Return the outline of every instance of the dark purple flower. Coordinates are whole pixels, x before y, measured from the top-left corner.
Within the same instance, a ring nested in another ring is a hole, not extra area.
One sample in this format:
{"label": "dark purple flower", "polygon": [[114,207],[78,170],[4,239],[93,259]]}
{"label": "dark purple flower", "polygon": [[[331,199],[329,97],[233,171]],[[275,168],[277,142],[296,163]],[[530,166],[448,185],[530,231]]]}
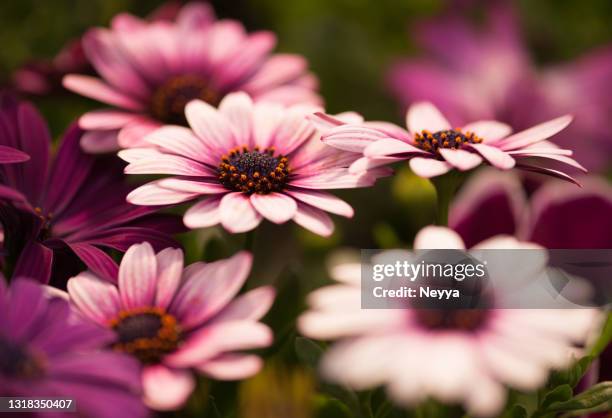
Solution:
{"label": "dark purple flower", "polygon": [[54,266],[54,284],[62,286],[62,280],[82,270],[78,258],[90,269],[106,279],[115,281],[118,267],[114,260],[100,247],[124,252],[132,243],[148,241],[157,249],[180,246],[168,234],[183,230],[181,219],[173,215],[155,213],[158,208],[138,207],[127,203],[124,198],[131,189],[124,181],[121,162],[116,158],[96,158],[81,151],[79,144],[82,133],[75,125],[68,129],[54,158],[50,158],[51,138],[44,120],[30,104],[14,102],[0,111],[0,145],[13,146],[30,155],[30,160],[25,163],[0,166],[0,198],[6,201],[0,204],[0,221],[4,229],[7,257],[15,262],[15,274],[36,278],[42,282],[48,282]]}
{"label": "dark purple flower", "polygon": [[508,123],[516,129],[522,129],[559,114],[570,113],[575,117],[571,127],[563,132],[556,141],[561,147],[575,150],[574,156],[590,170],[600,170],[608,163],[612,152],[612,135],[609,129],[609,116],[612,111],[612,96],[608,93],[612,87],[612,47],[591,52],[571,62],[539,69],[531,61],[527,47],[520,34],[519,22],[512,8],[498,1],[488,8],[486,22],[479,27],[455,14],[433,20],[417,27],[414,36],[427,54],[420,58],[403,60],[394,65],[389,72],[388,81],[393,93],[405,107],[416,101],[431,101],[443,111],[454,125],[461,125],[472,120],[495,119]]}
{"label": "dark purple flower", "polygon": [[[89,322],[85,322],[72,311],[67,301],[61,298],[49,296],[40,284],[25,278],[16,278],[8,289],[4,277],[0,277],[0,396],[47,397],[74,398],[79,416],[98,418],[116,418],[119,410],[126,417],[145,417],[149,414],[140,400],[141,389],[139,364],[131,358],[122,354],[101,349],[114,340],[114,334]],[[64,414],[58,413],[52,416],[65,417],[75,416],[73,412]]]}

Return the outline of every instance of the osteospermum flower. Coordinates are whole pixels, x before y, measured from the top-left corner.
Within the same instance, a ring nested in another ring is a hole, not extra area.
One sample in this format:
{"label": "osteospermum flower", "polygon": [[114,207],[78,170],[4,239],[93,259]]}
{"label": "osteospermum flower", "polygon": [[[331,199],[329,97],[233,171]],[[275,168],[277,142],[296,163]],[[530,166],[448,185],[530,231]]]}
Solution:
{"label": "osteospermum flower", "polygon": [[[330,380],[361,390],[385,385],[392,399],[403,405],[411,406],[432,397],[446,403],[461,403],[471,415],[494,416],[504,407],[506,399],[505,384],[527,392],[544,385],[552,368],[563,368],[569,365],[576,344],[584,344],[589,333],[597,324],[597,312],[589,309],[495,309],[504,294],[496,295],[481,309],[457,309],[437,310],[412,308],[367,310],[361,308],[361,267],[358,263],[335,267],[334,276],[340,283],[317,290],[308,297],[311,310],[299,318],[299,330],[309,337],[327,340],[339,340],[325,355],[321,364],[323,375]],[[452,230],[441,227],[427,227],[416,235],[414,249],[465,249],[461,238]],[[478,244],[478,249],[523,249],[534,248],[533,244],[523,243],[506,236],[499,236]],[[512,278],[518,282],[538,275],[543,266],[534,263],[512,271]]]}
{"label": "osteospermum flower", "polygon": [[[559,148],[546,140],[566,127],[572,120],[571,116],[566,115],[535,126],[512,135],[510,126],[496,121],[478,121],[454,129],[448,121],[432,103],[422,102],[413,105],[409,108],[406,117],[408,131],[396,129],[392,131],[365,125],[344,124],[338,120],[337,126],[323,135],[323,141],[337,148],[362,152],[370,167],[408,159],[410,167],[419,176],[429,178],[444,174],[454,169],[464,171],[472,169],[483,163],[487,163],[501,170],[516,168],[548,175],[575,182],[571,176],[550,166],[552,164],[568,165],[582,171],[587,171],[571,157],[572,151]],[[330,119],[328,115],[318,115]],[[357,167],[353,167],[352,171],[357,171]]]}
{"label": "osteospermum flower", "polygon": [[0,144],[14,147],[30,155],[30,160],[21,164],[0,165],[0,196],[7,201],[0,201],[0,221],[3,227],[5,256],[14,264],[15,274],[34,278],[46,283],[54,270],[54,285],[62,286],[70,275],[82,270],[78,259],[98,274],[110,280],[116,280],[117,264],[102,248],[124,251],[133,243],[148,240],[158,248],[180,245],[169,235],[184,230],[179,216],[155,213],[158,208],[147,208],[130,205],[124,200],[130,189],[124,178],[120,161],[116,157],[99,159],[84,153],[78,145],[83,132],[75,125],[68,129],[54,158],[50,158],[51,137],[44,121],[35,109],[28,103],[20,103],[13,100],[9,106],[5,106],[0,113],[1,127]]}
{"label": "osteospermum flower", "polygon": [[265,347],[272,343],[272,335],[270,329],[258,321],[269,310],[274,298],[274,290],[269,287],[258,288],[235,298],[248,276],[252,261],[250,253],[242,252],[228,259],[209,263],[197,262],[183,270],[183,254],[181,250],[168,248],[156,254],[148,242],[132,246],[126,253],[120,266],[118,287],[89,272],[82,273],[68,281],[69,297],[82,314],[103,327],[111,329],[117,334],[118,340],[112,347],[117,351],[130,354],[141,361],[144,401],[154,409],[173,409],[181,406],[194,389],[195,381],[190,369],[219,380],[233,380],[248,377],[258,372],[262,364],[260,358],[254,355],[237,353],[241,350]]}
{"label": "osteospermum flower", "polygon": [[378,175],[384,175],[387,171],[372,171],[357,175],[349,174],[347,168],[360,154],[340,151],[319,142],[315,127],[306,117],[314,108],[298,105],[288,108],[267,102],[254,102],[244,93],[234,93],[227,96],[217,109],[202,101],[193,101],[186,106],[186,117],[192,129],[176,126],[164,127],[146,137],[147,143],[158,148],[123,150],[119,155],[130,163],[126,168],[126,174],[169,174],[175,177],[154,181],[135,190],[128,195],[128,202],[143,205],[173,204],[204,197],[184,214],[184,223],[191,228],[206,227],[221,223],[228,231],[236,233],[254,229],[265,218],[279,225],[292,219],[299,225],[325,237],[333,232],[333,222],[325,211],[348,217],[353,216],[353,209],[346,203],[333,195],[320,190],[371,186]]}
{"label": "osteospermum flower", "polygon": [[[60,298],[47,296],[42,285],[28,279],[16,278],[8,288],[4,279],[0,276],[0,397],[55,397],[75,399],[77,412],[54,412],[53,416],[68,417],[76,415],[97,418],[117,418],[117,410],[129,417],[145,417],[149,414],[141,401],[141,388],[138,363],[128,356],[102,349],[116,338],[113,334],[75,316],[67,302]],[[49,412],[43,412],[34,416],[48,416]]]}
{"label": "osteospermum flower", "polygon": [[184,107],[191,99],[200,99],[216,106],[228,92],[242,90],[256,99],[274,100],[286,104],[302,102],[319,102],[318,96],[313,92],[317,84],[315,77],[307,72],[307,64],[303,57],[290,54],[270,54],[276,43],[276,37],[270,32],[247,33],[239,22],[228,20],[216,21],[210,8],[206,4],[189,3],[180,10],[175,22],[147,22],[127,14],[121,14],[114,18],[110,29],[93,29],[85,35],[83,42],[85,52],[101,79],[80,75],[68,75],[64,80],[65,87],[80,94],[111,105],[112,109],[99,110],[87,113],[80,118],[80,126],[89,131],[83,138],[82,145],[90,152],[100,152],[143,145],[142,137],[165,124],[185,124]]}

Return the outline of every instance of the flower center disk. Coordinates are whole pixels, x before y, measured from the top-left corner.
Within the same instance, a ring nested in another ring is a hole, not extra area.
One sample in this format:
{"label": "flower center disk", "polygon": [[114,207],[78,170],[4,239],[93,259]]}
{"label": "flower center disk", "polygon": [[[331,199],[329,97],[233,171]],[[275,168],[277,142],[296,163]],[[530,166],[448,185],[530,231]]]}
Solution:
{"label": "flower center disk", "polygon": [[459,129],[450,129],[432,133],[426,130],[416,134],[414,139],[416,146],[426,151],[439,154],[439,148],[454,149],[458,149],[467,144],[477,144],[482,142],[482,139],[471,132],[463,132]]}
{"label": "flower center disk", "polygon": [[182,75],[168,80],[159,87],[152,95],[150,105],[150,113],[157,119],[170,124],[188,125],[184,113],[184,108],[191,100],[198,99],[203,100],[212,105],[217,105],[220,99],[219,94],[211,88],[207,80],[197,75]]}
{"label": "flower center disk", "polygon": [[115,350],[133,355],[143,363],[148,364],[159,362],[164,355],[173,351],[177,348],[181,338],[181,332],[175,317],[166,313],[162,308],[141,308],[134,310],[120,312],[117,318],[113,319],[110,324],[118,336],[118,341],[112,346]]}
{"label": "flower center disk", "polygon": [[220,183],[230,190],[250,194],[254,193],[265,194],[283,190],[287,182],[290,173],[290,169],[288,165],[288,159],[284,156],[275,154],[274,148],[268,148],[261,150],[257,147],[250,151],[247,147],[242,147],[231,150],[228,154],[223,156],[218,168],[218,178]]}
{"label": "flower center disk", "polygon": [[40,377],[44,372],[44,362],[42,358],[38,358],[31,353],[24,347],[7,340],[0,336],[0,375],[18,378],[33,378]]}
{"label": "flower center disk", "polygon": [[486,309],[415,309],[415,318],[418,324],[427,329],[432,330],[452,330],[472,332],[482,328],[488,322],[490,315],[490,311]]}

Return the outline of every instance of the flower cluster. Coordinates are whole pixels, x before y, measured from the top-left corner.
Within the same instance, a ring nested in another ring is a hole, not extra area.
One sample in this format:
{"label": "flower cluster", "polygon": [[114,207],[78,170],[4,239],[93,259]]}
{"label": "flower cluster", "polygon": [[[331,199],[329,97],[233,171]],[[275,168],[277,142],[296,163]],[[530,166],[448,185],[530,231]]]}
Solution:
{"label": "flower cluster", "polygon": [[[270,414],[331,415],[335,408],[356,417],[429,416],[434,407],[442,415],[546,417],[605,411],[610,407],[609,383],[596,383],[607,374],[604,352],[612,336],[611,316],[604,309],[574,305],[566,309],[508,309],[503,291],[485,293],[480,308],[428,309],[407,302],[398,309],[364,309],[361,276],[368,264],[330,262],[333,284],[313,289],[320,279],[323,251],[342,244],[373,247],[366,213],[378,220],[377,208],[398,203],[375,183],[394,175],[393,167],[417,180],[406,191],[417,200],[422,184],[435,187],[437,208],[410,238],[414,249],[542,251],[549,249],[611,249],[612,188],[606,180],[589,174],[573,155],[581,141],[570,127],[575,112],[580,129],[594,137],[598,129],[586,122],[581,100],[560,102],[540,92],[540,85],[579,82],[582,70],[549,71],[540,83],[521,75],[528,66],[508,10],[492,7],[493,37],[483,42],[462,23],[421,27],[426,48],[456,64],[462,54],[478,65],[440,70],[441,64],[414,62],[398,64],[391,76],[394,91],[407,106],[406,128],[387,121],[371,121],[352,111],[336,114],[325,110],[315,77],[303,56],[273,52],[278,39],[269,31],[248,32],[238,20],[217,19],[210,5],[167,3],[144,19],[124,12],[113,17],[109,28],[93,28],[68,45],[52,61],[34,60],[13,73],[13,91],[55,99],[61,83],[77,101],[84,96],[107,106],[79,113],[56,141],[40,111],[12,91],[0,91],[0,315],[0,397],[73,398],[78,416],[143,418],[176,410],[177,416],[252,416],[253,411],[277,411]],[[562,284],[585,300],[610,304],[609,265],[598,260],[588,265],[604,268],[598,277],[569,277]],[[542,275],[549,258],[539,256],[534,264],[517,265],[511,257],[497,273],[520,284]],[[518,122],[506,113],[507,96],[527,97],[532,82],[537,85],[538,111]],[[358,192],[336,190],[370,188],[349,204]],[[357,220],[335,223],[330,214]],[[325,348],[305,337],[331,342]],[[305,364],[318,368],[319,374],[305,372]]]}

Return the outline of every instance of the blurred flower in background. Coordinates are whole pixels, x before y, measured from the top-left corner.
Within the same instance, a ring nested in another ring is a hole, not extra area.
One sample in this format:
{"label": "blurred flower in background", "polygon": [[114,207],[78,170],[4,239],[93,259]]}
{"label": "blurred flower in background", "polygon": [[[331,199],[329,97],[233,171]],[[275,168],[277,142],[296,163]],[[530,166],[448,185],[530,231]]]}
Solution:
{"label": "blurred flower in background", "polygon": [[238,351],[270,346],[273,338],[270,329],[259,321],[271,307],[275,294],[272,288],[262,287],[236,297],[247,278],[251,269],[252,259],[250,253],[242,252],[228,259],[209,263],[197,262],[183,269],[183,254],[181,250],[168,248],[156,254],[147,242],[130,247],[121,262],[117,286],[89,272],[84,272],[68,281],[68,290],[71,300],[83,315],[103,327],[111,329],[116,333],[118,340],[113,346],[114,350],[132,355],[142,363],[143,400],[152,408],[162,410],[176,409],[182,406],[195,388],[195,380],[190,369],[219,380],[239,380],[256,374],[262,366],[262,360],[255,355],[238,353]]}
{"label": "blurred flower in background", "polygon": [[[141,387],[137,362],[125,355],[103,350],[114,338],[113,334],[82,319],[71,310],[68,302],[61,298],[47,295],[43,286],[27,278],[15,278],[9,288],[0,274],[0,396],[21,397],[56,397],[74,400],[80,413],[93,418],[116,418],[118,410],[125,416],[137,418],[148,417],[148,412],[140,401]],[[36,416],[49,416],[48,410]],[[57,416],[73,416],[73,412],[59,415]]]}
{"label": "blurred flower in background", "polygon": [[133,206],[124,200],[130,188],[124,181],[119,160],[113,157],[97,160],[82,151],[79,144],[83,132],[75,125],[69,127],[55,156],[51,158],[51,138],[45,121],[31,104],[4,97],[0,117],[2,132],[0,144],[14,147],[28,154],[31,158],[25,163],[0,166],[0,191],[12,202],[0,205],[0,218],[4,231],[5,262],[13,262],[14,274],[35,278],[46,284],[53,276],[53,284],[62,287],[69,276],[79,271],[78,259],[102,277],[112,281],[116,280],[117,266],[114,260],[99,247],[125,251],[133,243],[148,240],[158,248],[181,245],[169,235],[185,230],[179,216],[156,213],[159,209]]}
{"label": "blurred flower in background", "polygon": [[216,107],[226,94],[237,90],[245,91],[258,101],[264,99],[286,104],[321,102],[314,91],[317,87],[317,80],[307,69],[307,62],[303,57],[292,54],[271,54],[277,39],[272,32],[261,31],[248,35],[240,22],[228,20],[216,20],[212,9],[205,3],[190,3],[181,8],[175,22],[147,22],[125,13],[112,18],[111,29],[93,29],[83,38],[83,47],[90,62],[102,79],[81,75],[67,75],[63,81],[67,89],[110,105],[114,108],[88,112],[80,118],[79,125],[90,132],[85,134],[82,141],[83,148],[91,152],[102,152],[145,145],[142,137],[165,124],[186,125],[184,110],[186,104],[193,99],[200,99]]}
{"label": "blurred flower in background", "polygon": [[575,116],[575,121],[565,132],[560,133],[557,144],[575,150],[575,155],[589,170],[600,171],[605,168],[612,153],[612,135],[609,128],[609,116],[612,111],[612,97],[608,93],[612,88],[612,47],[604,47],[585,54],[574,61],[540,68],[534,64],[521,34],[519,18],[512,2],[493,1],[485,4],[485,22],[479,26],[456,13],[416,25],[413,34],[423,49],[422,57],[406,59],[397,63],[389,70],[388,81],[391,91],[405,107],[416,101],[429,100],[441,108],[455,126],[479,119],[495,119],[508,123],[518,130],[567,112]]}
{"label": "blurred flower in background", "polygon": [[[41,59],[29,61],[12,73],[12,87],[18,92],[30,95],[53,95],[66,92],[62,85],[62,78],[69,73],[87,74],[94,75],[95,71],[86,57],[82,39],[72,39],[50,60]],[[149,21],[169,21],[174,19],[178,13],[181,3],[172,1],[163,4],[147,16]]]}
{"label": "blurred flower in background", "polygon": [[[598,327],[599,313],[593,309],[497,309],[504,294],[493,295],[481,309],[420,309],[414,306],[403,309],[361,309],[361,264],[337,265],[331,273],[337,284],[316,290],[307,298],[311,309],[299,318],[298,327],[305,336],[325,340],[340,340],[325,353],[320,369],[326,379],[363,391],[385,384],[390,397],[402,405],[412,407],[432,397],[447,404],[461,403],[469,413],[478,416],[496,416],[506,404],[506,385],[520,390],[531,391],[543,386],[547,381],[550,369],[563,369],[570,365],[577,348],[586,345],[588,336]],[[447,228],[429,226],[417,233],[414,249],[465,249],[465,244],[457,233]],[[532,249],[541,247],[505,236],[497,236],[477,244],[478,249]],[[545,266],[546,259],[510,273],[515,281],[536,278]],[[466,386],[466,381],[478,383]]]}

